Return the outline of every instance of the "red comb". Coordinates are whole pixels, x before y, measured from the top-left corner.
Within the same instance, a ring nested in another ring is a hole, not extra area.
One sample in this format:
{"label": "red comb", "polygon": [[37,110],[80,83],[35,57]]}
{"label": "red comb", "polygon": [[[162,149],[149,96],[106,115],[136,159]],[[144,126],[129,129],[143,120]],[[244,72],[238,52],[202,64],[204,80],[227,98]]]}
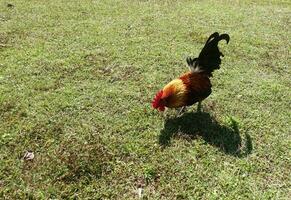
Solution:
{"label": "red comb", "polygon": [[156,109],[159,107],[159,103],[161,98],[163,94],[163,91],[161,90],[158,92],[157,93],[152,102],[152,107]]}

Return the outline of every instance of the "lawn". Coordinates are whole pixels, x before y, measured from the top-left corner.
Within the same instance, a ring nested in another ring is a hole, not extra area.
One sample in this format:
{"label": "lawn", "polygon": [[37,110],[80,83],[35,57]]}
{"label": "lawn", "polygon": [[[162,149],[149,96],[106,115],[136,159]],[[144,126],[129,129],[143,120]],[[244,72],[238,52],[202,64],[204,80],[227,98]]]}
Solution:
{"label": "lawn", "polygon": [[[264,1],[260,0],[234,1],[212,1],[104,0],[51,0],[47,1],[33,0],[1,0],[0,5],[0,199],[136,199],[140,198],[147,199],[286,199],[290,198],[291,176],[290,150],[291,114],[290,69],[291,1]],[[196,113],[196,105],[188,108],[186,113],[178,118],[176,110],[168,110],[165,115],[151,108],[151,101],[157,91],[172,79],[187,71],[186,56],[197,56],[209,35],[216,31],[229,34],[231,39],[228,45],[221,41],[221,51],[225,54],[220,70],[214,72],[212,93],[202,104],[202,113]],[[33,160],[23,159],[27,151],[34,153]]]}

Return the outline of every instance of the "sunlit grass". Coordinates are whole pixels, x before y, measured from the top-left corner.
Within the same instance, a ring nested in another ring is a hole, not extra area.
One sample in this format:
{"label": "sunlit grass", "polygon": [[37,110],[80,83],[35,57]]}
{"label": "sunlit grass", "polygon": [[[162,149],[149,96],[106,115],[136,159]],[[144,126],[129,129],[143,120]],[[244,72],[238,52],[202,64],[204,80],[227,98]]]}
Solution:
{"label": "sunlit grass", "polygon": [[[0,178],[0,197],[8,199],[59,199],[64,198],[137,199],[139,190],[144,198],[155,199],[287,199],[290,194],[290,102],[290,3],[286,1],[114,1],[35,1],[14,0],[9,7],[6,2],[0,2]],[[196,113],[196,106],[189,108],[183,116],[175,119],[176,111],[168,111],[167,118],[151,109],[150,102],[156,92],[169,81],[187,70],[185,58],[198,54],[208,36],[215,31],[229,34],[231,38],[229,45],[221,43],[221,51],[225,54],[220,71],[215,72],[212,79],[213,91],[210,97],[204,101],[202,113]],[[22,158],[27,151],[32,151],[35,157],[31,162]]]}

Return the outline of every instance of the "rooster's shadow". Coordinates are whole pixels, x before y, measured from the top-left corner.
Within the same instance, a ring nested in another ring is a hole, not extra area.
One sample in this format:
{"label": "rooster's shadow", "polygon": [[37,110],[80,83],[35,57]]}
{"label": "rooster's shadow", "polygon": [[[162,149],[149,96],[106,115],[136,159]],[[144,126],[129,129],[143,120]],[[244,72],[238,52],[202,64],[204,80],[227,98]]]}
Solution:
{"label": "rooster's shadow", "polygon": [[171,139],[176,137],[185,138],[191,140],[200,137],[207,143],[216,147],[223,152],[227,154],[239,157],[245,156],[251,153],[252,149],[252,140],[249,134],[245,133],[244,142],[241,137],[239,131],[238,123],[232,118],[230,118],[228,125],[222,125],[213,117],[208,113],[204,112],[200,112],[194,113],[191,112],[183,114],[181,117],[174,118],[170,118],[165,121],[164,127],[161,131],[159,138],[159,142],[161,146],[165,147],[171,145]]}

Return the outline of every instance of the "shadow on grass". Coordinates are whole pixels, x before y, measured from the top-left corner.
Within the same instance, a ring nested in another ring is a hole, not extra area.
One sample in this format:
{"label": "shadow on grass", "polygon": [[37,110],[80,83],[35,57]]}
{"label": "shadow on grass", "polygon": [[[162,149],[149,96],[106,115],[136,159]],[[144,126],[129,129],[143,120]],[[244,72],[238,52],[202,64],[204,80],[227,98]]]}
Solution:
{"label": "shadow on grass", "polygon": [[222,125],[213,118],[210,114],[205,112],[199,113],[186,113],[180,117],[168,119],[165,122],[164,129],[162,129],[159,138],[159,143],[163,146],[169,146],[173,137],[180,137],[190,139],[194,139],[198,137],[202,137],[207,143],[212,145],[220,149],[224,153],[239,157],[244,157],[251,153],[252,149],[252,140],[249,134],[246,134],[242,145],[242,139],[239,132],[238,123],[234,119],[230,118],[229,125]]}

